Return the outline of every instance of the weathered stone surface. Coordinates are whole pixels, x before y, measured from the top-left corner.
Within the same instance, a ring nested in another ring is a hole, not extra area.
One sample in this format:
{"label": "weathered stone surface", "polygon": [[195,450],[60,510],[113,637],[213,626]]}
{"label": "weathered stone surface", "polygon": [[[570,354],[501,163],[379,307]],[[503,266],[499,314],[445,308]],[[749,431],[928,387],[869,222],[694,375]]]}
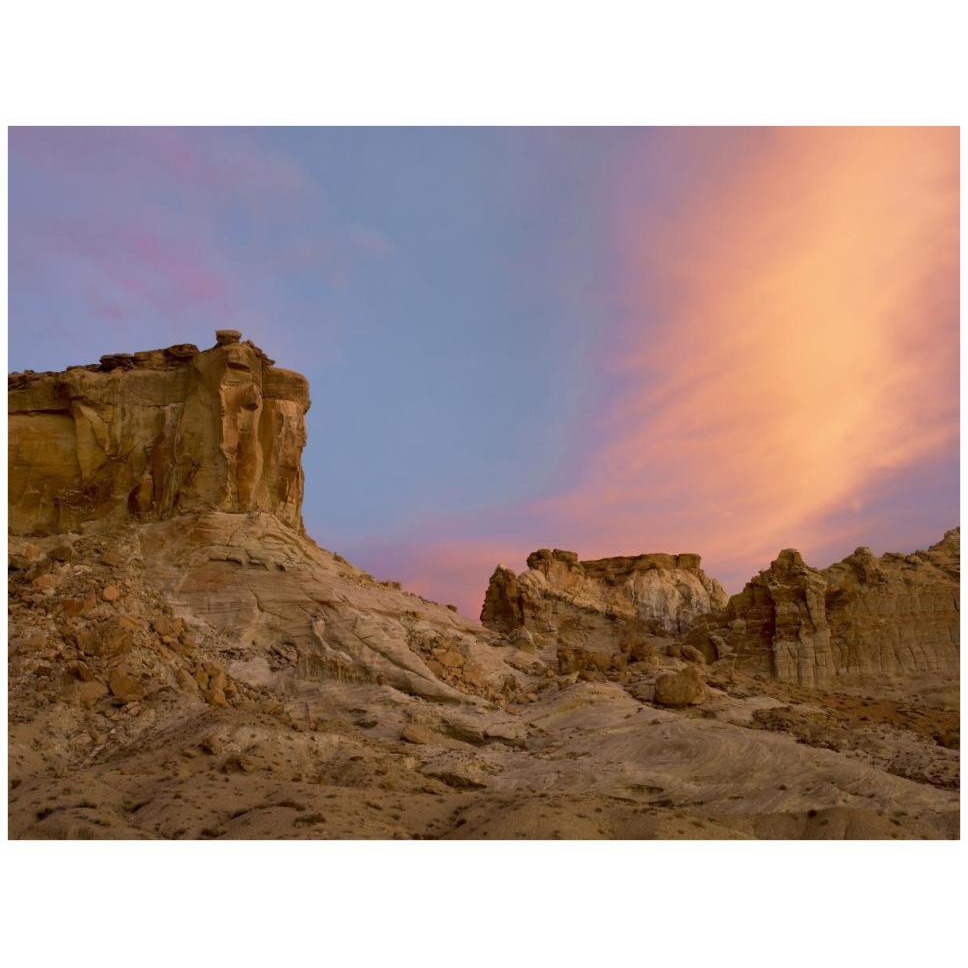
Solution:
{"label": "weathered stone surface", "polygon": [[687,629],[697,616],[726,605],[727,597],[720,584],[702,571],[698,554],[645,554],[639,556],[580,561],[575,552],[542,549],[527,558],[528,570],[517,576],[500,565],[491,577],[480,619],[485,626],[504,633],[523,628],[542,634],[554,634],[569,622],[580,621],[580,616],[638,623],[658,631],[674,633]]}
{"label": "weathered stone surface", "polygon": [[946,532],[942,540],[929,548],[910,555],[888,553],[877,559],[867,548],[859,548],[849,557],[823,571],[827,583],[826,604],[836,670],[866,676],[924,671],[941,672],[957,678],[959,670],[960,642],[960,528]]}
{"label": "weathered stone surface", "polygon": [[108,685],[112,695],[123,702],[134,702],[144,698],[145,692],[144,688],[137,679],[122,668],[115,668],[112,672],[108,681]]}
{"label": "weathered stone surface", "polygon": [[660,705],[670,707],[681,707],[700,704],[706,698],[706,688],[704,679],[698,668],[693,664],[677,672],[667,673],[658,677],[655,683],[654,701]]}
{"label": "weathered stone surface", "polygon": [[409,694],[450,702],[468,702],[479,696],[499,698],[505,679],[515,673],[502,659],[515,651],[510,645],[498,650],[489,641],[495,638],[449,609],[380,582],[281,523],[274,515],[259,513],[242,517],[223,511],[140,525],[136,532],[148,579],[165,593],[177,614],[192,622],[200,622],[244,647],[249,658],[265,656],[269,662],[282,642],[291,653],[292,663],[278,679],[305,683],[327,681],[383,683]]}
{"label": "weathered stone surface", "polygon": [[811,687],[827,687],[839,676],[868,678],[919,672],[937,672],[957,678],[959,657],[960,530],[955,528],[929,549],[909,555],[888,553],[877,559],[868,548],[859,548],[844,560],[822,570],[808,566],[794,549],[783,550],[769,568],[758,575],[718,613],[700,619],[683,640],[701,650],[709,662],[733,655],[737,669]]}
{"label": "weathered stone surface", "polygon": [[8,378],[10,530],[16,534],[50,534],[69,531],[92,519],[158,519],[192,510],[269,511],[291,527],[301,528],[302,471],[299,457],[305,443],[304,415],[309,406],[308,384],[302,375],[273,367],[262,351],[233,331],[219,331],[218,346],[204,352],[184,344],[164,350],[103,357],[99,365],[71,368],[63,373],[13,374]]}

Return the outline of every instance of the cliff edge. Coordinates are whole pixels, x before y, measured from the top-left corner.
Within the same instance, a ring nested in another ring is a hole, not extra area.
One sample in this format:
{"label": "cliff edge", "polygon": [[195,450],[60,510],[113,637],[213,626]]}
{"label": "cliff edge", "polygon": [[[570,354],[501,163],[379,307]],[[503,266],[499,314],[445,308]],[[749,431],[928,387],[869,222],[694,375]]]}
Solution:
{"label": "cliff edge", "polygon": [[301,453],[306,441],[304,416],[310,405],[308,383],[301,374],[278,368],[260,349],[233,330],[219,330],[216,346],[202,352],[188,343],[140,353],[103,356],[98,364],[71,367],[63,373],[15,373],[8,376],[10,531],[19,535],[43,535],[74,530],[84,522],[97,519],[157,520],[193,510],[266,511],[300,531],[303,484]]}

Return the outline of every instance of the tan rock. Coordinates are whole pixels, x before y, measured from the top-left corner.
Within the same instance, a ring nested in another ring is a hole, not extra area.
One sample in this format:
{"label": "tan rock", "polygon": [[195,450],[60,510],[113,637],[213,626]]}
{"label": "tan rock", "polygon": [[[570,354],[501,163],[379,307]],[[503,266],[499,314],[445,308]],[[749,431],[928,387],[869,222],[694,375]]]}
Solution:
{"label": "tan rock", "polygon": [[290,526],[301,528],[300,506],[303,484],[300,455],[305,442],[304,415],[309,406],[307,382],[301,375],[273,367],[262,352],[232,331],[220,331],[218,345],[207,352],[155,351],[135,357],[118,354],[102,358],[101,364],[50,374],[15,374],[8,379],[10,528],[14,534],[47,534],[71,530],[84,521],[100,518],[159,519],[194,509],[269,510]]}
{"label": "tan rock", "polygon": [[954,529],[932,548],[909,555],[890,553],[878,558],[862,547],[842,561],[822,570],[807,566],[798,552],[788,548],[764,571],[759,573],[722,611],[701,619],[685,638],[713,661],[733,654],[738,669],[809,687],[826,687],[842,676],[878,677],[923,672],[957,675],[959,655],[960,530]]}
{"label": "tan rock", "polygon": [[118,587],[112,584],[105,587],[102,592],[102,598],[108,602],[115,602],[120,596],[120,591]]}
{"label": "tan rock", "polygon": [[720,584],[702,571],[698,554],[647,554],[638,556],[581,561],[575,552],[542,549],[527,557],[528,570],[518,575],[499,565],[491,577],[481,615],[482,624],[514,640],[526,634],[538,651],[537,642],[553,641],[561,674],[579,671],[584,679],[622,675],[629,661],[647,661],[647,652],[637,651],[638,659],[631,656],[634,645],[658,636],[686,631],[697,617],[725,606],[728,599]]}
{"label": "tan rock", "polygon": [[204,698],[209,704],[219,706],[226,706],[228,703],[226,694],[227,678],[225,670],[216,664],[209,662],[203,662],[195,669],[195,681]]}
{"label": "tan rock", "polygon": [[679,707],[697,705],[703,702],[706,696],[706,686],[703,676],[695,665],[690,665],[680,671],[659,676],[655,684],[654,700],[657,704],[670,707]]}
{"label": "tan rock", "polygon": [[93,593],[83,598],[64,598],[59,603],[59,607],[66,615],[77,616],[86,614],[94,609],[97,604],[97,599]]}
{"label": "tan rock", "polygon": [[98,700],[107,695],[109,691],[106,684],[97,680],[77,682],[74,687],[74,693],[81,706],[89,708],[96,704]]}
{"label": "tan rock", "polygon": [[427,726],[416,724],[408,724],[401,730],[401,739],[409,743],[417,745],[425,745],[433,743],[435,735]]}
{"label": "tan rock", "polygon": [[17,637],[11,640],[12,647],[18,652],[34,652],[43,649],[49,645],[50,640],[48,636],[42,633],[31,633],[29,634]]}
{"label": "tan rock", "polygon": [[153,620],[151,624],[152,629],[160,635],[164,637],[168,636],[173,637],[178,635],[179,629],[175,621],[167,616],[162,616]]}
{"label": "tan rock", "polygon": [[134,631],[136,624],[131,620],[122,616],[117,616],[105,620],[94,626],[81,629],[77,634],[78,645],[85,654],[105,658],[117,656],[129,650],[134,642]]}
{"label": "tan rock", "polygon": [[491,577],[480,619],[486,627],[503,632],[524,629],[539,634],[558,629],[566,613],[590,612],[614,618],[636,620],[657,630],[677,632],[689,627],[695,617],[726,605],[727,598],[719,583],[705,574],[700,567],[700,556],[693,554],[655,554],[581,561],[575,552],[545,549],[532,553],[527,559],[528,571],[516,576],[509,569],[499,566]]}
{"label": "tan rock", "polygon": [[32,581],[33,587],[42,591],[51,590],[55,588],[59,585],[61,580],[59,576],[52,572],[48,572],[39,576]]}
{"label": "tan rock", "polygon": [[71,675],[82,681],[88,682],[93,680],[93,673],[89,666],[84,661],[75,661],[68,666],[68,670]]}
{"label": "tan rock", "polygon": [[176,682],[181,690],[192,695],[198,695],[199,688],[195,678],[186,669],[180,668],[175,671]]}

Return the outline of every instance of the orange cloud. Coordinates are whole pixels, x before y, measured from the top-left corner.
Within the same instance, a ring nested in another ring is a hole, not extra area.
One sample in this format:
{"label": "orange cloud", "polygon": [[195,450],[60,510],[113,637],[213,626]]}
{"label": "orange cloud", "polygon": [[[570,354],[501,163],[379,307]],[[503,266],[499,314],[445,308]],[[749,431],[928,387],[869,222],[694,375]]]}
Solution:
{"label": "orange cloud", "polygon": [[798,546],[810,562],[821,566],[880,535],[895,551],[937,539],[955,521],[940,521],[937,533],[916,534],[909,493],[894,508],[865,509],[894,480],[958,454],[959,167],[957,129],[790,129],[746,131],[677,130],[673,147],[689,165],[682,182],[690,192],[684,205],[664,196],[669,212],[659,219],[651,202],[637,216],[633,201],[649,171],[629,171],[629,185],[618,184],[614,249],[624,278],[624,327],[602,332],[602,408],[573,432],[583,470],[545,500],[419,522],[372,554],[384,570],[427,596],[456,602],[467,616],[476,617],[494,563],[523,567],[526,552],[542,545],[570,548],[589,558],[654,551],[700,552],[706,568],[736,590],[786,546]]}
{"label": "orange cloud", "polygon": [[623,388],[599,424],[603,441],[578,489],[542,505],[545,513],[580,524],[594,539],[593,553],[693,548],[720,563],[757,562],[761,568],[781,546],[818,547],[831,536],[823,533],[823,516],[864,505],[865,494],[887,476],[958,445],[958,133],[956,129],[867,129],[782,129],[762,133],[760,149],[738,168],[696,193],[658,229],[653,219],[641,233],[623,224],[618,245],[626,260],[631,321],[610,374]]}

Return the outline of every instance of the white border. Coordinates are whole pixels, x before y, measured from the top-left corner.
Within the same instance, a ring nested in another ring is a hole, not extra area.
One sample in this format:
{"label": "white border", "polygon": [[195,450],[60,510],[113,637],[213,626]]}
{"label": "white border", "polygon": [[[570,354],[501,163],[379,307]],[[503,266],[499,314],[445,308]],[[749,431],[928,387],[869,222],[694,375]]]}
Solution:
{"label": "white border", "polygon": [[[489,2],[222,3],[32,2],[5,12],[3,74],[7,123],[220,124],[345,123],[660,124],[960,124],[964,113],[964,29],[954,2],[646,3]],[[2,857],[4,942],[14,965],[96,964],[123,959],[142,964],[283,964],[324,961],[339,965],[406,963],[615,964],[623,957],[680,964],[904,965],[947,961],[960,947],[962,844],[731,844],[725,843],[381,844],[6,844]]]}

